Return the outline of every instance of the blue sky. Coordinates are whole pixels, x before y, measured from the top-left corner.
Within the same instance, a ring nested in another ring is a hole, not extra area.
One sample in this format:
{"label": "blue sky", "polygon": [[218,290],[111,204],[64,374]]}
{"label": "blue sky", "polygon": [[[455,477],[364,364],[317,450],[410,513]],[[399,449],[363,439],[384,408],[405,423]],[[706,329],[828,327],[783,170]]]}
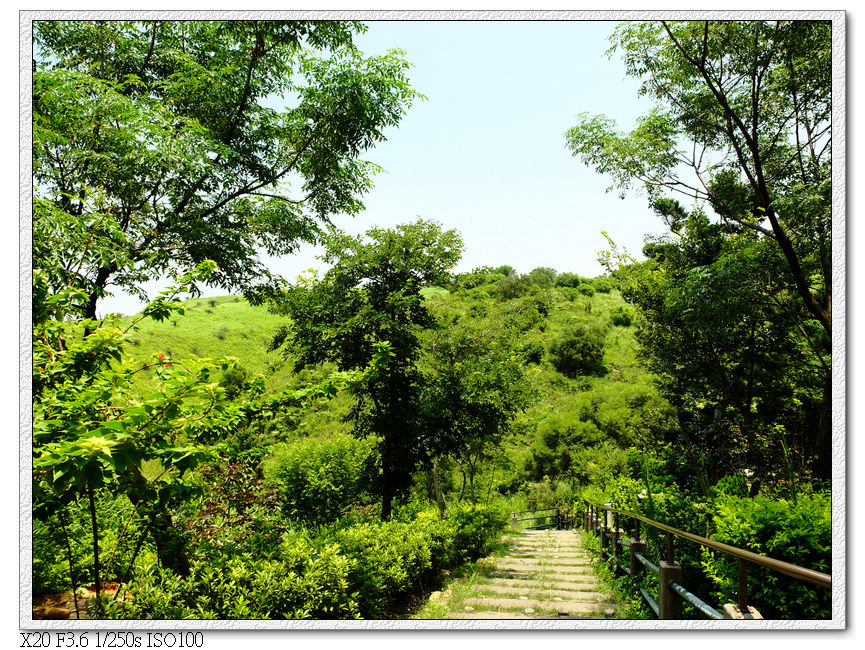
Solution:
{"label": "blue sky", "polygon": [[[596,251],[608,247],[600,231],[606,230],[616,243],[638,254],[646,232],[661,232],[661,224],[637,194],[619,200],[617,192],[604,192],[610,182],[584,166],[566,150],[564,134],[580,112],[603,113],[615,119],[622,128],[630,128],[637,116],[648,111],[649,103],[637,96],[637,81],[625,78],[622,61],[605,57],[614,23],[574,21],[394,21],[367,23],[370,29],[355,40],[365,54],[379,54],[392,47],[406,50],[412,85],[428,99],[413,106],[398,127],[387,130],[387,139],[364,156],[386,170],[376,177],[374,189],[364,197],[366,211],[354,217],[338,216],[333,221],[349,233],[360,234],[374,226],[388,227],[422,218],[435,220],[462,233],[466,250],[457,270],[508,264],[525,273],[540,265],[591,276],[602,273]],[[293,256],[266,259],[270,270],[292,279],[308,268],[319,267],[316,248],[306,247]],[[121,294],[101,301],[100,312],[135,313],[141,306],[135,298]],[[150,283],[148,290],[155,293],[163,283]],[[218,295],[225,290],[213,289],[206,295]]]}

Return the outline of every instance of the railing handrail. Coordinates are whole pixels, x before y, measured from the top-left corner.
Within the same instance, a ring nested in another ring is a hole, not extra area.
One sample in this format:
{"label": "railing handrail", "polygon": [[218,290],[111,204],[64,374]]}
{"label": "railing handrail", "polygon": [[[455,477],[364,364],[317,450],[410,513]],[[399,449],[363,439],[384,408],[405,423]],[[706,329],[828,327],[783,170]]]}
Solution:
{"label": "railing handrail", "polygon": [[602,504],[595,504],[584,498],[585,503],[594,507],[636,519],[660,530],[716,550],[757,565],[765,567],[824,588],[831,588],[831,575],[742,549],[674,528],[641,515]]}
{"label": "railing handrail", "polygon": [[512,511],[512,515],[525,513],[530,512],[536,512],[557,511],[561,508],[549,508],[547,509],[531,509],[519,511]]}

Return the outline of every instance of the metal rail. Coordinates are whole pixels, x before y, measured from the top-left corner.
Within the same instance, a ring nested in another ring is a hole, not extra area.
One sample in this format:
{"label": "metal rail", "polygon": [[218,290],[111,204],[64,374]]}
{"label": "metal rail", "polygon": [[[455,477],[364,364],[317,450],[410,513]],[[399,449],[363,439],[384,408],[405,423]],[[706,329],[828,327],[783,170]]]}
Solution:
{"label": "metal rail", "polygon": [[[563,511],[559,508],[515,511],[511,513],[511,519],[512,523],[527,521],[538,521],[543,522],[532,526],[528,526],[527,529],[537,529],[553,527],[560,529],[566,529],[572,527],[574,520],[574,515],[568,510]],[[552,513],[550,514],[542,514],[530,517],[517,517],[519,515],[528,513]],[[545,522],[542,520],[550,520]]]}
{"label": "metal rail", "polygon": [[640,515],[608,506],[591,505],[609,512],[619,514],[645,523],[667,533],[716,550],[756,565],[765,567],[824,588],[831,588],[831,576],[827,574],[738,548],[678,529],[669,526]]}
{"label": "metal rail", "polygon": [[[600,556],[614,560],[615,570],[622,570],[634,580],[645,566],[659,577],[659,598],[657,602],[643,587],[638,587],[639,592],[659,618],[680,618],[680,602],[688,602],[704,615],[712,619],[723,619],[723,615],[680,584],[681,567],[673,558],[673,542],[676,537],[719,551],[738,560],[738,604],[740,611],[748,612],[748,564],[754,564],[820,587],[831,589],[831,576],[827,574],[738,548],[675,528],[638,514],[616,508],[611,505],[600,505],[584,500],[584,524],[586,529],[600,535]],[[666,558],[657,566],[643,555],[646,543],[640,536],[640,522],[666,533]],[[619,516],[634,519],[636,528],[634,540],[622,539],[623,530],[619,526]],[[620,565],[618,559],[620,547],[629,549],[630,567]],[[609,552],[605,547],[607,540],[613,543]]]}
{"label": "metal rail", "polygon": [[680,585],[673,581],[670,586],[673,590],[693,605],[710,618],[717,619],[723,619],[723,615],[719,612]]}

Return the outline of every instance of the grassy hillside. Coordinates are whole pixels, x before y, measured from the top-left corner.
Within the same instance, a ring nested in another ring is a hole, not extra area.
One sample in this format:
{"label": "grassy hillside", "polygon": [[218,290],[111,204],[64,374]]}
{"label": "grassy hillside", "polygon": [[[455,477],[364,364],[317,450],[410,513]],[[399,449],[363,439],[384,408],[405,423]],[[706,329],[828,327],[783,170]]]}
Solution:
{"label": "grassy hillside", "polygon": [[[203,358],[226,357],[237,357],[240,366],[250,374],[264,373],[268,380],[268,392],[275,392],[292,382],[291,362],[285,363],[278,352],[268,352],[269,344],[277,328],[285,323],[285,318],[270,314],[265,307],[254,307],[238,295],[210,298],[199,298],[185,301],[185,314],[162,322],[145,319],[140,322],[130,336],[131,345],[128,350],[132,358],[146,359],[155,354],[163,353],[178,360],[195,356]],[[147,377],[141,379],[142,390],[148,385]],[[126,319],[132,323],[134,317]]]}
{"label": "grassy hillside", "polygon": [[[535,401],[513,421],[512,432],[495,461],[487,464],[480,478],[483,485],[508,494],[528,482],[592,481],[624,466],[625,456],[619,449],[652,437],[673,422],[670,407],[658,394],[650,374],[638,365],[630,311],[618,291],[598,282],[599,291],[572,287],[534,287],[519,296],[502,297],[497,279],[475,286],[423,290],[430,308],[441,318],[474,319],[492,328],[505,321],[518,324],[519,337],[513,344],[522,356],[524,370],[535,391]],[[270,393],[324,374],[325,369],[312,369],[295,376],[290,359],[285,361],[278,352],[268,352],[268,345],[276,329],[286,321],[261,307],[254,307],[238,296],[189,299],[185,315],[160,323],[143,320],[131,337],[131,354],[145,358],[163,352],[174,358],[233,356],[248,374],[264,373]],[[327,436],[351,427],[342,421],[352,400],[347,395],[284,419],[278,439],[302,435]],[[570,335],[596,337],[603,357],[593,372],[566,372],[556,360],[556,345]],[[141,391],[149,389],[149,378],[141,377]],[[459,468],[453,467],[452,485],[459,480]]]}

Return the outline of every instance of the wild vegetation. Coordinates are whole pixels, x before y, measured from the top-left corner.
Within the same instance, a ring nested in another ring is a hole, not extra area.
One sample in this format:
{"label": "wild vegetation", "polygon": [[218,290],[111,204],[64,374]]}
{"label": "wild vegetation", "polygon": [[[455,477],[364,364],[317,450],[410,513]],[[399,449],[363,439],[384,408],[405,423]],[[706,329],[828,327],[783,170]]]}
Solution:
{"label": "wild vegetation", "polygon": [[[583,499],[610,502],[694,533],[830,573],[831,281],[827,26],[821,23],[642,23],[619,26],[612,40],[659,107],[629,135],[618,135],[605,118],[584,116],[566,136],[573,153],[624,187],[638,180],[670,233],[647,242],[641,262],[609,245],[604,276],[590,278],[546,266],[520,272],[509,265],[454,274],[464,247],[458,230],[424,219],[349,237],[329,217],[358,211],[374,170],[360,158],[420,95],[409,86],[402,52],[366,58],[351,44],[362,25],[338,22],[78,22],[37,23],[34,71],[33,423],[33,596],[89,588],[85,616],[125,618],[379,618],[409,616],[450,571],[491,551],[513,509],[581,506]],[[751,598],[766,618],[827,618],[830,594],[767,573]],[[735,602],[736,566],[720,556],[697,550],[678,558],[695,590],[720,602]],[[258,251],[284,255],[305,241],[323,244],[328,270],[290,283],[267,272]],[[141,293],[142,280],[167,275],[169,287],[135,316],[96,318],[96,305],[111,285]],[[687,162],[702,184],[694,207],[680,205],[662,190],[693,189],[678,175]],[[297,105],[279,113],[259,101],[275,92],[296,96]],[[203,283],[243,294],[213,298],[194,297]],[[284,181],[299,174],[301,190],[291,195]]]}

